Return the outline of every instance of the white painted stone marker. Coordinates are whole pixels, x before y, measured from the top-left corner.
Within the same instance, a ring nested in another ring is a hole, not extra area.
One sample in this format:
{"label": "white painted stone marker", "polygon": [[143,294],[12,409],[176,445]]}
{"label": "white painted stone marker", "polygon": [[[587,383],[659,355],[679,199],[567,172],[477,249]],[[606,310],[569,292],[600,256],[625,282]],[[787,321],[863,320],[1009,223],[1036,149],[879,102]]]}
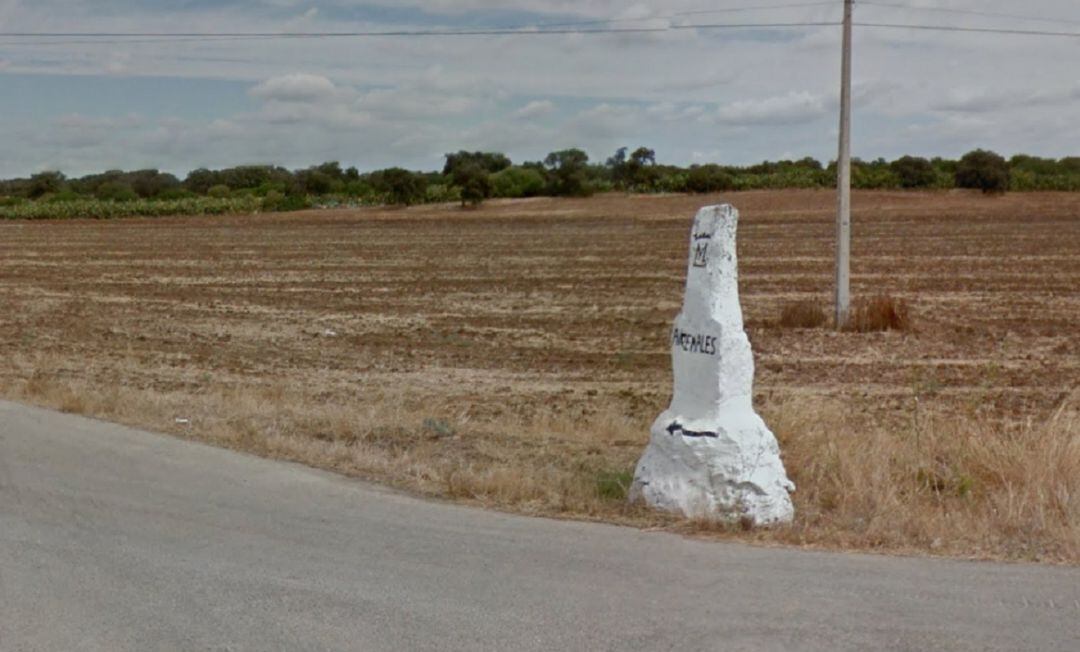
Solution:
{"label": "white painted stone marker", "polygon": [[720,520],[749,520],[757,526],[791,521],[794,512],[789,493],[794,490],[781,461],[776,439],[752,407],[753,355],[744,329],[738,293],[736,246],[737,210],[727,204],[702,208],[695,218],[691,239],[684,307],[675,321],[671,337],[674,380],[672,405],[652,425],[650,443],[637,466],[630,499],[645,501],[648,506],[693,517]]}

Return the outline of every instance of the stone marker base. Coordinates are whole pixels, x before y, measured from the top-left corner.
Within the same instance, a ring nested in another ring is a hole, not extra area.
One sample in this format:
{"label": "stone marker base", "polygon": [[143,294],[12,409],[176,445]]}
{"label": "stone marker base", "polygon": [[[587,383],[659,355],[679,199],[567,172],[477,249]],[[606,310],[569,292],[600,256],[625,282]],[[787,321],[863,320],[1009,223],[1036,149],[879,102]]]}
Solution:
{"label": "stone marker base", "polygon": [[787,479],[775,437],[752,409],[727,411],[708,421],[689,421],[665,411],[652,426],[650,443],[637,466],[630,492],[630,500],[643,502],[653,508],[680,514],[690,518],[735,522],[747,519],[751,525],[760,526],[791,522],[794,512],[789,493],[795,486]]}

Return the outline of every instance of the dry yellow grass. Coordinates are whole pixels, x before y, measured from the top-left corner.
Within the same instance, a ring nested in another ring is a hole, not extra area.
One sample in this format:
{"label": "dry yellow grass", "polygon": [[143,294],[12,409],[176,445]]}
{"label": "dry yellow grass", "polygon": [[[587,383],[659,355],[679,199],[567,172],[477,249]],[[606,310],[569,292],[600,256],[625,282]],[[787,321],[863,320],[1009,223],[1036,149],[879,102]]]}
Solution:
{"label": "dry yellow grass", "polygon": [[866,298],[862,298],[855,303],[846,328],[859,332],[878,332],[891,330],[906,331],[912,329],[912,324],[909,307],[904,300],[881,294]]}
{"label": "dry yellow grass", "polygon": [[[715,526],[682,523],[626,505],[624,493],[652,420],[667,403],[671,380],[667,332],[678,305],[685,269],[686,228],[702,197],[601,197],[588,200],[501,202],[468,213],[445,207],[216,218],[0,224],[0,395],[337,471],[430,495],[519,512],[712,532]],[[720,528],[722,537],[808,546],[1080,563],[1078,388],[1080,381],[1080,255],[1080,197],[1066,194],[1016,195],[990,199],[960,194],[856,193],[855,296],[884,292],[911,305],[916,330],[863,333],[777,327],[776,318],[790,301],[822,302],[831,278],[832,194],[792,191],[723,197],[740,207],[740,286],[757,365],[755,404],[781,440],[787,467],[798,485],[794,525],[755,533]]]}
{"label": "dry yellow grass", "polygon": [[824,326],[828,321],[824,308],[819,302],[808,300],[786,302],[783,307],[778,323],[782,327],[803,329],[818,328]]}
{"label": "dry yellow grass", "polygon": [[919,407],[916,396],[910,412],[892,423],[884,423],[840,403],[798,400],[771,408],[765,416],[776,430],[798,490],[794,496],[799,516],[794,526],[776,536],[787,541],[849,548],[924,551],[965,556],[997,556],[1029,560],[1080,561],[1080,415],[1075,404],[1062,405],[1048,420],[1037,422],[1007,422],[973,413],[959,414]]}

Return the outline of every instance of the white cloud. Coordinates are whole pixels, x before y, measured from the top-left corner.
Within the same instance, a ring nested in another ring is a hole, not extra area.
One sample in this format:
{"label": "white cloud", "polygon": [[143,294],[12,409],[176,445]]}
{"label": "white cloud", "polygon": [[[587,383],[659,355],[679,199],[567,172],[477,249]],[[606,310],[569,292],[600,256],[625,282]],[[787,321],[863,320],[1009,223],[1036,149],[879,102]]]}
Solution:
{"label": "white cloud", "polygon": [[666,122],[708,122],[707,117],[708,107],[697,103],[685,105],[681,105],[671,102],[662,102],[648,106],[645,111],[649,118]]}
{"label": "white cloud", "polygon": [[84,131],[98,129],[128,129],[141,127],[146,123],[145,119],[138,114],[132,113],[121,116],[87,116],[77,113],[69,113],[59,117],[53,122],[57,128]]}
{"label": "white cloud", "polygon": [[536,100],[529,103],[515,111],[514,115],[519,118],[526,119],[532,119],[542,117],[550,114],[554,112],[556,108],[554,103],[549,100]]}
{"label": "white cloud", "polygon": [[823,96],[804,91],[798,92],[792,91],[785,94],[757,99],[741,100],[729,103],[720,107],[714,115],[718,123],[733,125],[789,125],[813,121],[825,115],[827,111],[827,103]]}
{"label": "white cloud", "polygon": [[972,90],[954,90],[941,100],[933,104],[932,108],[942,111],[980,113],[992,112],[1011,108],[1066,105],[1080,101],[1080,84],[1069,87],[1049,89],[1042,88],[1038,89],[1022,88],[988,90],[984,89]]}
{"label": "white cloud", "polygon": [[249,91],[251,95],[260,99],[284,102],[309,102],[331,98],[336,94],[337,90],[333,82],[321,75],[301,73],[294,73],[270,78],[258,84]]}
{"label": "white cloud", "polygon": [[[642,113],[640,108],[621,104],[602,103],[591,108],[582,111],[568,121],[561,131],[568,135],[575,135],[580,143],[585,144],[583,139],[619,139],[634,138],[642,123]],[[575,143],[565,142],[565,146],[573,146]]]}
{"label": "white cloud", "polygon": [[145,124],[145,120],[136,114],[112,117],[88,116],[76,113],[71,113],[60,116],[52,121],[52,128],[43,133],[34,134],[30,139],[40,144],[50,145],[58,149],[70,148],[79,150],[101,147],[116,136],[139,131]]}
{"label": "white cloud", "polygon": [[436,118],[462,115],[478,109],[486,98],[445,92],[439,92],[418,86],[404,86],[395,88],[373,90],[358,96],[357,106],[361,109],[378,115],[405,120],[417,118]]}

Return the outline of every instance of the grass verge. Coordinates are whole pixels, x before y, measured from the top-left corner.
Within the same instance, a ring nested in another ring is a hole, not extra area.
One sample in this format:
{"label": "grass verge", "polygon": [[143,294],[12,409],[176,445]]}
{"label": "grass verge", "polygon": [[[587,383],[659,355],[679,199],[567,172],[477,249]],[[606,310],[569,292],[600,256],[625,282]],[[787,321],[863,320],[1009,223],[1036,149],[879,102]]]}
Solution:
{"label": "grass verge", "polygon": [[887,423],[833,399],[790,398],[765,405],[762,413],[780,440],[787,469],[799,488],[794,496],[798,518],[790,526],[755,531],[703,523],[684,523],[625,503],[634,463],[647,441],[647,424],[628,419],[613,409],[601,409],[586,418],[542,412],[523,420],[474,421],[450,404],[395,395],[368,396],[355,405],[327,404],[315,396],[274,384],[178,394],[100,387],[33,376],[3,392],[27,402],[159,430],[265,456],[295,461],[396,486],[416,493],[533,515],[600,520],[750,540],[824,548],[947,555],[982,558],[1080,563],[1080,426],[1075,395],[1045,422],[1013,422],[961,412],[948,405],[919,406]]}

